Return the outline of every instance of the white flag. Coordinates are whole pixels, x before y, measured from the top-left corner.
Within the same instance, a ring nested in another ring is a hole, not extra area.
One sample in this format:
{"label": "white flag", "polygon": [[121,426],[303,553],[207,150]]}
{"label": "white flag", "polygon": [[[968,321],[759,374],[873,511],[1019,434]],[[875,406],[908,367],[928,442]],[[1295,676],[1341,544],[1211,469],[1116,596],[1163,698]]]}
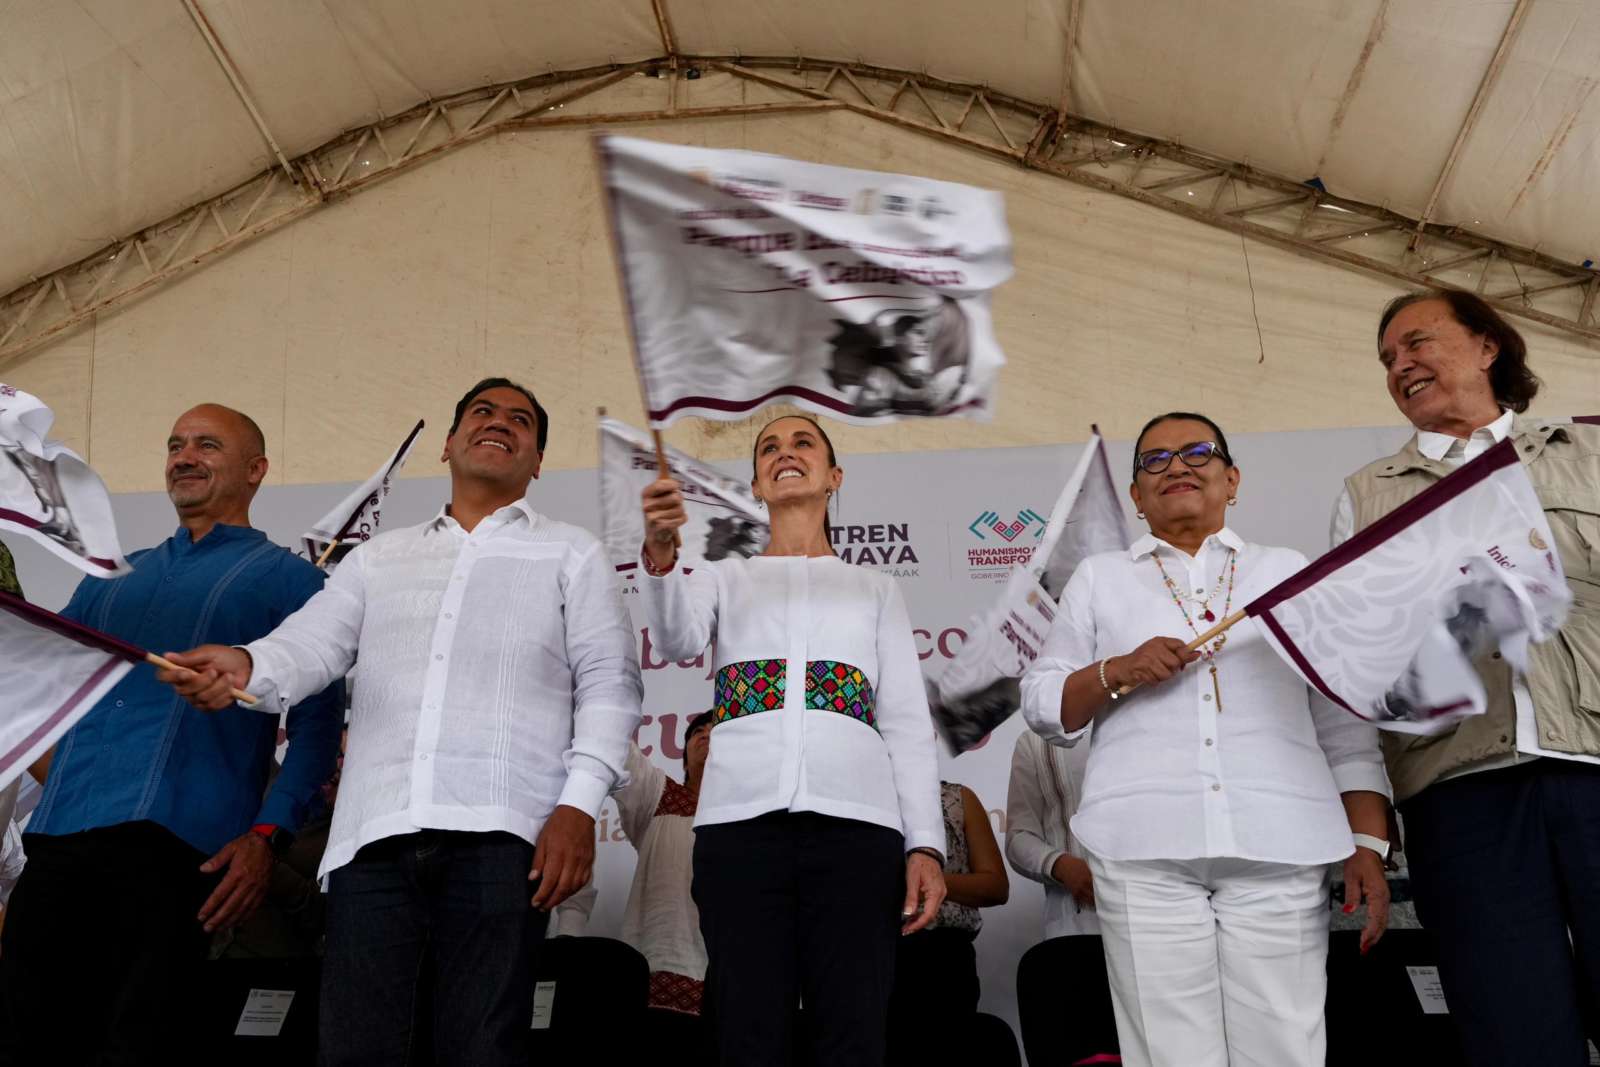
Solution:
{"label": "white flag", "polygon": [[145,654],[141,649],[71,621],[7,593],[0,593],[0,664],[4,664],[5,697],[0,706],[0,790],[13,781],[91,709]]}
{"label": "white flag", "polygon": [[997,372],[1005,360],[993,333],[989,294],[1012,274],[1011,243],[1000,194],[937,180],[800,162],[773,155],[672,145],[609,136],[596,139],[650,426],[664,427],[686,414],[735,421],[780,398],[824,415],[870,425],[907,416],[990,415]]}
{"label": "white flag", "polygon": [[930,707],[936,724],[952,751],[958,754],[978,743],[1017,709],[1020,703],[1019,678],[1038,655],[1056,610],[1056,601],[1076,566],[1089,555],[1128,548],[1129,542],[1120,500],[1106,459],[1103,440],[1096,429],[1057,501],[1039,541],[1027,563],[1014,564],[999,600],[969,625],[967,639],[943,672],[927,683]]}
{"label": "white flag", "polygon": [[1511,441],[1507,438],[1251,603],[1243,611],[1259,620],[1270,643],[1308,683],[1332,701],[1388,730],[1430,734],[1486,709],[1486,694],[1470,660],[1498,648],[1514,667],[1525,667],[1527,643],[1545,640],[1564,622],[1571,597],[1542,507]]}
{"label": "white flag", "polygon": [[334,508],[315,523],[303,536],[308,556],[316,561],[329,544],[356,544],[368,540],[378,531],[382,506],[390,491],[392,479],[398,475],[424,425],[420,419],[396,451],[369,479],[339,502]]}
{"label": "white flag", "polygon": [[[679,530],[682,542],[678,556],[680,564],[691,570],[702,560],[755,556],[764,550],[769,538],[768,520],[745,482],[732,478],[672,448],[666,450],[672,476],[682,484],[687,523]],[[631,574],[638,562],[645,535],[640,496],[644,488],[658,479],[658,465],[652,437],[615,419],[600,419],[602,541],[618,570]]]}
{"label": "white flag", "polygon": [[55,418],[50,408],[30,394],[0,382],[0,528],[14,530],[34,539],[64,560],[97,577],[114,577],[131,571],[120,548],[109,497],[101,479],[75,452],[47,436]]}

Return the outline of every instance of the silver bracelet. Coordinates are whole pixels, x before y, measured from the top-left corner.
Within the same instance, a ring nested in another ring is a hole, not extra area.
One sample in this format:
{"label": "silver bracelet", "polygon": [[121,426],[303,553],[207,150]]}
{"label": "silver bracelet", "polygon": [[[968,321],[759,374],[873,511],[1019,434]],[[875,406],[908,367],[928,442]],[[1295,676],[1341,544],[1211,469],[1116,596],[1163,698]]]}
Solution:
{"label": "silver bracelet", "polygon": [[1110,687],[1107,679],[1105,667],[1107,660],[1103,658],[1098,665],[1098,675],[1100,683],[1112,701],[1116,701],[1120,699],[1120,694]]}

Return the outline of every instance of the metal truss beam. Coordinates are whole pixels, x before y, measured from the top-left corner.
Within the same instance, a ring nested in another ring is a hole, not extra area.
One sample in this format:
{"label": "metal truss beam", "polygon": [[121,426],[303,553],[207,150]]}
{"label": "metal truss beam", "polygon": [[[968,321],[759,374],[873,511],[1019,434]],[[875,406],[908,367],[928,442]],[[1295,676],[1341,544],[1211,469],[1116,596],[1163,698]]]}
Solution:
{"label": "metal truss beam", "polygon": [[[1600,349],[1600,273],[1454,227],[1426,223],[1236,163],[1061,113],[1058,109],[973,85],[862,63],[775,57],[681,55],[560,72],[460,94],[351,131],[289,162],[298,182],[287,181],[276,165],[226,193],[118,240],[95,255],[0,296],[0,365],[251,240],[467,144],[515,130],[845,110],[1251,238],[1305,257],[1408,285],[1474,289],[1502,311],[1575,335]],[[740,80],[757,102],[678,107],[679,77],[712,79],[718,72]],[[625,80],[651,78],[652,92],[638,93],[641,81],[616,89]]]}

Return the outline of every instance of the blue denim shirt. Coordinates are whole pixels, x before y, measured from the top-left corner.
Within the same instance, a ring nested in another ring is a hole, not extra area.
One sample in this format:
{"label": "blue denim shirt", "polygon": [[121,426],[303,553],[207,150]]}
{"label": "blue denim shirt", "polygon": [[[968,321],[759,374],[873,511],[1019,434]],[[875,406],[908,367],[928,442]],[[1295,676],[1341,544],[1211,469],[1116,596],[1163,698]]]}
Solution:
{"label": "blue denim shirt", "polygon": [[[193,708],[143,665],[136,667],[57,743],[41,800],[28,827],[29,834],[59,835],[135,821],[154,821],[208,856],[258,822],[296,830],[333,767],[343,721],[343,681],[337,682],[287,712],[289,746],[280,772],[263,799],[276,745],[278,717],[235,705],[211,714]],[[63,614],[155,652],[181,651],[203,643],[242,644],[267,634],[321,589],[324,574],[252,528],[218,525],[196,543],[183,527],[161,545],[128,556],[133,572],[112,580],[90,577],[81,581]]]}

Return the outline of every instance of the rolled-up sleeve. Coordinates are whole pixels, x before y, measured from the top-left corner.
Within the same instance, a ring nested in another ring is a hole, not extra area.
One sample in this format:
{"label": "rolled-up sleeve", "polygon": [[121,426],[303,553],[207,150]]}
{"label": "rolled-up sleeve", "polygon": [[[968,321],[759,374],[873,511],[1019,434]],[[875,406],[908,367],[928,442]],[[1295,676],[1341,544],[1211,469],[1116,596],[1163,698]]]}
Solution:
{"label": "rolled-up sleeve", "polygon": [[1059,599],[1057,612],[1038,657],[1024,674],[1021,685],[1023,714],[1029,728],[1053,745],[1073,745],[1084,735],[1088,727],[1068,733],[1060,720],[1062,695],[1068,676],[1095,661],[1096,637],[1092,607],[1093,579],[1092,560],[1086,560],[1077,567]]}
{"label": "rolled-up sleeve", "polygon": [[573,739],[562,760],[568,775],[557,804],[572,806],[595,818],[609,793],[625,781],[628,747],[641,718],[642,687],[633,627],[608,558],[597,541],[576,559],[565,574],[564,603],[567,657],[573,681]]}

